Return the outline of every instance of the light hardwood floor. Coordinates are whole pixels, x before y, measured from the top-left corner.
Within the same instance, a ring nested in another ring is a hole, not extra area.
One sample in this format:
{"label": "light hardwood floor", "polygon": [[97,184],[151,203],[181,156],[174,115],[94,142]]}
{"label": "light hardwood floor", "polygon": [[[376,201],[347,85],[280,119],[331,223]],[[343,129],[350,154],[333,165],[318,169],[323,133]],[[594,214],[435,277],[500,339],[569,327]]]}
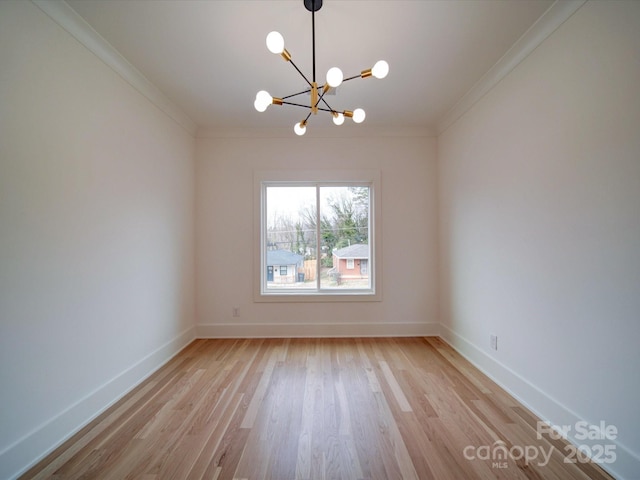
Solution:
{"label": "light hardwood floor", "polygon": [[[182,479],[455,479],[611,479],[593,463],[565,463],[565,442],[536,437],[537,418],[438,338],[196,340],[180,354],[28,472],[21,478]],[[508,452],[505,459],[495,458],[500,452]],[[547,464],[542,457],[551,452]],[[519,457],[528,450],[528,459]]]}

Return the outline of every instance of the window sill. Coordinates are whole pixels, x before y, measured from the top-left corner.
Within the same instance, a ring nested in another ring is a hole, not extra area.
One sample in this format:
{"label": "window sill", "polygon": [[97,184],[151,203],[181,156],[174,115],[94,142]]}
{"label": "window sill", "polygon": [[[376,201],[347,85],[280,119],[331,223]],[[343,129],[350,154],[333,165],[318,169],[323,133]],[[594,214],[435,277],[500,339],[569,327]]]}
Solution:
{"label": "window sill", "polygon": [[333,293],[316,293],[300,294],[298,291],[290,293],[283,292],[271,293],[261,293],[254,296],[254,302],[259,303],[325,303],[348,302],[378,302],[382,301],[382,295],[377,293],[365,293],[361,291]]}

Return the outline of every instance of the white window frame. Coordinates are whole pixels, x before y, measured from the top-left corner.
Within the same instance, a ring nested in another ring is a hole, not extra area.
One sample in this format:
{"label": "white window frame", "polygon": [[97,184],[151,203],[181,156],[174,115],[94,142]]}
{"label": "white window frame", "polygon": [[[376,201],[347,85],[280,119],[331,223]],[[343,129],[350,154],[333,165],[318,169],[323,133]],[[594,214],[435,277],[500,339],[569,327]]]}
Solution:
{"label": "white window frame", "polygon": [[[256,302],[337,302],[382,301],[381,193],[380,172],[375,170],[269,170],[254,172],[254,298]],[[358,185],[370,186],[369,209],[369,241],[370,255],[368,266],[370,281],[370,289],[323,289],[319,290],[279,289],[275,291],[266,290],[266,187],[276,185],[307,186]]]}

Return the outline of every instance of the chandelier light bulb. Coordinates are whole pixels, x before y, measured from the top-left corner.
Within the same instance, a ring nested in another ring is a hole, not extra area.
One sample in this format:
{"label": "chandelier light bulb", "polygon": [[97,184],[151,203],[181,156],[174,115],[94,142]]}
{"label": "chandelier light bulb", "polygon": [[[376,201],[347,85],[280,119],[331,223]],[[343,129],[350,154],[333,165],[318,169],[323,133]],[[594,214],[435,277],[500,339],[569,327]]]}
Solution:
{"label": "chandelier light bulb", "polygon": [[263,112],[267,109],[268,105],[261,102],[260,101],[259,99],[256,99],[254,103],[254,108],[259,112]]}
{"label": "chandelier light bulb", "polygon": [[264,112],[271,103],[273,99],[271,95],[266,91],[262,90],[257,93],[254,106],[258,112]]}
{"label": "chandelier light bulb", "polygon": [[294,132],[299,136],[301,136],[305,134],[306,132],[306,124],[305,126],[304,122],[299,122],[294,125]]}
{"label": "chandelier light bulb", "polygon": [[343,113],[335,113],[333,116],[333,120],[334,124],[339,126],[343,124],[344,122],[344,117]]}
{"label": "chandelier light bulb", "polygon": [[281,54],[284,50],[284,39],[282,35],[276,31],[272,31],[267,35],[266,39],[266,43],[268,50],[272,53],[277,54]]}
{"label": "chandelier light bulb", "polygon": [[256,96],[256,100],[258,100],[262,103],[267,104],[267,105],[272,103],[273,97],[266,91],[262,90],[258,92]]}
{"label": "chandelier light bulb", "polygon": [[362,108],[358,108],[353,111],[353,121],[356,123],[361,123],[364,121],[366,116],[365,112]]}
{"label": "chandelier light bulb", "polygon": [[326,80],[330,87],[336,88],[342,83],[343,79],[343,72],[337,67],[333,67],[327,71]]}
{"label": "chandelier light bulb", "polygon": [[389,71],[389,66],[387,62],[383,60],[381,60],[377,62],[376,63],[372,69],[372,75],[378,79],[382,79],[386,77]]}

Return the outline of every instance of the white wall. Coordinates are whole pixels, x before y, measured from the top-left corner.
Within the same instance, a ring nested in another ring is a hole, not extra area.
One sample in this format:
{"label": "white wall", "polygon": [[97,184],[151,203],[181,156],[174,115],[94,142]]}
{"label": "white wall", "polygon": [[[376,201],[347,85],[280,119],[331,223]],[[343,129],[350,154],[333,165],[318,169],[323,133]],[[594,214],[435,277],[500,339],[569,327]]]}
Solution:
{"label": "white wall", "polygon": [[[609,467],[625,479],[640,470],[639,388],[635,373],[639,360],[640,248],[640,120],[639,3],[629,2],[589,2],[438,140],[438,164],[435,139],[427,136],[367,135],[350,139],[325,132],[297,139],[288,132],[265,137],[220,133],[197,141],[194,219],[193,138],[61,29],[29,1],[0,1],[0,478],[12,476],[97,413],[192,339],[196,306],[199,336],[379,335],[437,333],[440,318],[445,338],[539,413],[556,424],[603,420],[618,427],[617,463]],[[379,302],[284,304],[253,302],[253,172],[257,169],[380,169],[382,176],[383,240],[383,300]],[[489,351],[488,333],[499,335],[499,351]],[[194,220],[198,265],[194,273]],[[439,313],[438,253],[442,292]],[[436,237],[438,190],[440,238]],[[240,308],[240,318],[232,318],[232,307]]]}
{"label": "white wall", "polygon": [[[380,136],[375,137],[343,138],[332,136],[331,130],[313,137],[321,129],[310,124],[306,137],[294,137],[289,130],[280,135],[269,134],[268,138],[223,136],[197,139],[197,293],[198,335],[203,336],[278,336],[418,334],[432,332],[437,320],[435,150],[435,138]],[[253,179],[254,171],[271,169],[375,169],[381,172],[382,202],[382,280],[383,300],[379,302],[319,303],[253,303]],[[232,318],[233,307],[239,307],[240,318]]]}
{"label": "white wall", "polygon": [[[545,418],[558,425],[573,425],[579,418],[595,424],[602,421],[618,427],[617,463],[605,466],[623,478],[636,478],[640,469],[640,387],[637,370],[640,363],[640,74],[640,2],[588,2],[497,86],[439,138],[438,147],[442,268],[442,317],[445,337]],[[489,333],[498,334],[498,351],[489,350]]]}
{"label": "white wall", "polygon": [[1,1],[0,6],[0,478],[8,478],[18,472],[108,405],[193,338],[194,304],[194,139],[57,25],[30,1]]}

